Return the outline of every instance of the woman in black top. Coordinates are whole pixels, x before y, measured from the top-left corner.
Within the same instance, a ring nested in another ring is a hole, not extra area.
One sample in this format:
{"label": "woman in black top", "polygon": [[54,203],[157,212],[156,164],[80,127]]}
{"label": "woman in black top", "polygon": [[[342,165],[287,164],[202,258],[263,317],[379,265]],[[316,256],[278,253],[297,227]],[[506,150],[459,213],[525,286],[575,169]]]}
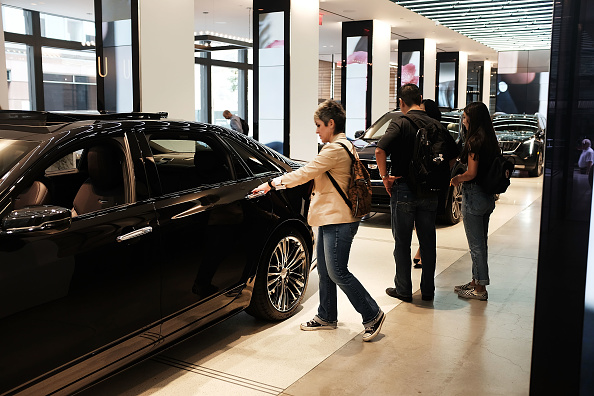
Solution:
{"label": "woman in black top", "polygon": [[495,200],[493,194],[488,194],[483,191],[481,183],[495,157],[501,153],[487,106],[480,102],[473,102],[464,108],[463,119],[463,124],[467,132],[465,144],[460,158],[463,163],[467,163],[468,167],[467,171],[452,178],[451,184],[455,186],[464,183],[462,189],[463,194],[462,209],[463,221],[472,259],[472,281],[455,287],[454,289],[460,297],[481,300],[488,300],[488,295],[486,287],[489,283],[487,238],[489,218],[495,206]]}

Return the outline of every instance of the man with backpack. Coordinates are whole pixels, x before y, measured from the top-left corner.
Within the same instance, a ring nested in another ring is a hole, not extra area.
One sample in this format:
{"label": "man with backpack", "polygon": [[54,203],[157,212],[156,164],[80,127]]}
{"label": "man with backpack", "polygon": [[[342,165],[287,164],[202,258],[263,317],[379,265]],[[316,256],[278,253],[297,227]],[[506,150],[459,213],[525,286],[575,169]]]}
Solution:
{"label": "man with backpack", "polygon": [[[400,88],[399,103],[403,116],[392,121],[382,138],[378,141],[375,153],[379,172],[390,198],[392,232],[395,240],[394,258],[396,263],[395,286],[385,289],[388,295],[406,302],[412,302],[411,259],[411,245],[413,230],[415,226],[420,246],[422,266],[421,285],[422,300],[433,301],[435,291],[434,279],[436,260],[436,237],[435,224],[439,189],[448,187],[450,175],[444,168],[448,169],[458,155],[458,149],[453,139],[441,124],[427,115],[420,107],[422,97],[419,88],[413,84],[406,84]],[[391,168],[388,173],[387,160],[389,155],[391,160]]]}

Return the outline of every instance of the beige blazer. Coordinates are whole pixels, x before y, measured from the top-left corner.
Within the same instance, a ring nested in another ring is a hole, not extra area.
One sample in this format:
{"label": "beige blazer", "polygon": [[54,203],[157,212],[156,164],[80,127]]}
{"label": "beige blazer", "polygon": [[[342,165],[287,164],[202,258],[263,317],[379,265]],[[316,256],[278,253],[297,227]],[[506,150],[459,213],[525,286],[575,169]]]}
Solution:
{"label": "beige blazer", "polygon": [[342,146],[335,142],[341,141],[357,157],[356,152],[344,133],[333,135],[331,142],[325,145],[314,159],[299,169],[281,176],[281,183],[289,188],[303,184],[313,179],[314,185],[311,197],[308,222],[311,226],[319,226],[331,224],[338,224],[355,222],[361,220],[352,216],[350,209],[325,173],[328,170],[345,193],[350,181],[351,160]]}

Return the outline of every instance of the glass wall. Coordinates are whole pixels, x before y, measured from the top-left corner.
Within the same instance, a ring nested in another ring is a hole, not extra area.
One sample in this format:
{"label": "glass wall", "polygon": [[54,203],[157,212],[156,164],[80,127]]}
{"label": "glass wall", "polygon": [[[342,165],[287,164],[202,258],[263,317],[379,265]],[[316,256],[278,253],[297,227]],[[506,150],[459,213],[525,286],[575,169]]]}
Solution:
{"label": "glass wall", "polygon": [[75,41],[83,43],[90,43],[95,41],[95,22],[79,20],[48,14],[40,13],[41,31],[42,37],[58,39],[62,40]]}
{"label": "glass wall", "polygon": [[42,52],[43,84],[44,89],[45,111],[84,110],[97,109],[97,96],[95,66],[95,51],[78,51],[43,47]]}
{"label": "glass wall", "polygon": [[253,106],[252,102],[253,90],[252,64],[249,60],[252,52],[251,48],[222,50],[224,49],[195,52],[195,116],[197,121],[215,124],[229,128],[229,121],[223,117],[223,111],[227,110],[246,120],[250,127],[250,135],[252,135]]}
{"label": "glass wall", "polygon": [[31,34],[27,30],[27,26],[26,22],[27,12],[22,9],[13,8],[13,7],[2,6],[2,18],[4,31],[13,33],[22,34]]}
{"label": "glass wall", "polygon": [[27,53],[27,46],[23,44],[5,42],[5,46],[8,86],[8,93],[9,109],[20,110],[31,110],[29,75],[29,67]]}
{"label": "glass wall", "polygon": [[22,110],[70,111],[79,110],[97,110],[97,96],[95,62],[95,22],[70,18],[2,5],[2,12],[6,50],[9,109]]}
{"label": "glass wall", "polygon": [[239,114],[238,75],[238,69],[232,68],[213,66],[211,79],[212,87],[212,113],[211,118],[213,124],[229,127],[229,122],[223,116],[223,111],[228,110],[234,114]]}

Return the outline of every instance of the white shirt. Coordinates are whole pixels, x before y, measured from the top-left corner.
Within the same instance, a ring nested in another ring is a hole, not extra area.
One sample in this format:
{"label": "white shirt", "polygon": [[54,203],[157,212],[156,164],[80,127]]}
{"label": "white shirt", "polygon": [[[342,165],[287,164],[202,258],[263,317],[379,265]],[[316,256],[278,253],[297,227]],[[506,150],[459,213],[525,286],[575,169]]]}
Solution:
{"label": "white shirt", "polygon": [[581,168],[587,168],[588,166],[588,162],[593,163],[594,161],[594,150],[590,147],[586,148],[588,149],[583,150],[578,161],[578,166]]}

